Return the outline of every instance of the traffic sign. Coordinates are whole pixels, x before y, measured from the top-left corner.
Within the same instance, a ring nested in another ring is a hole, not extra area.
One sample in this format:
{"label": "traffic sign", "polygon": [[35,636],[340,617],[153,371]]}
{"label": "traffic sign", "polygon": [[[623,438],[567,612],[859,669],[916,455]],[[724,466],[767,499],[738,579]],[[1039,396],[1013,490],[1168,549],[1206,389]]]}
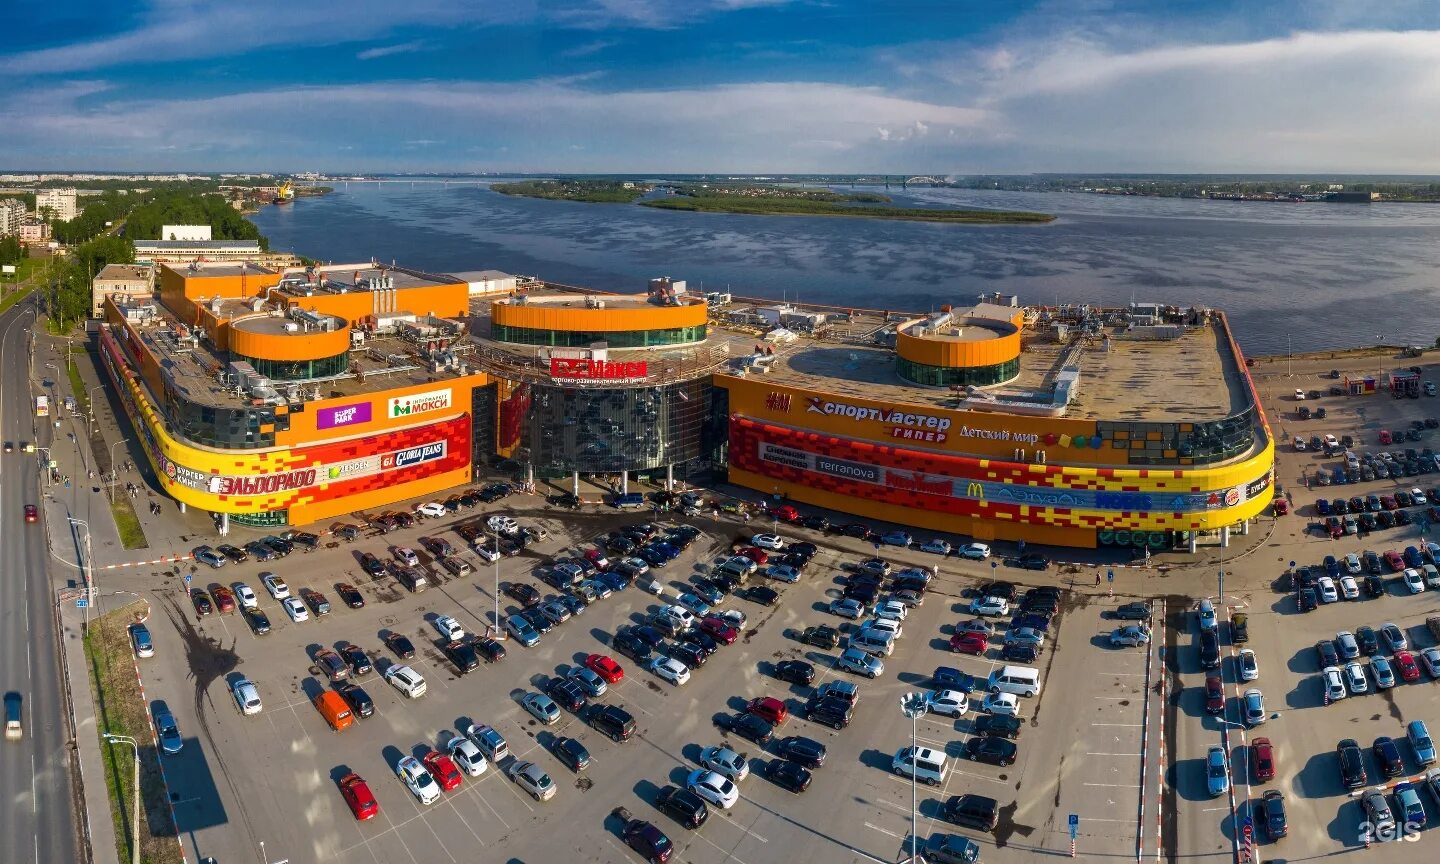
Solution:
{"label": "traffic sign", "polygon": [[1078,833],[1079,819],[1078,814],[1069,814],[1069,831],[1072,842],[1076,839]]}
{"label": "traffic sign", "polygon": [[183,576],[184,583],[188,586],[192,580],[192,575],[188,573]]}
{"label": "traffic sign", "polygon": [[1113,568],[1107,570],[1107,580],[1113,583],[1115,576]]}
{"label": "traffic sign", "polygon": [[89,603],[88,599],[82,597],[75,600],[76,608],[80,608],[83,609],[88,607]]}

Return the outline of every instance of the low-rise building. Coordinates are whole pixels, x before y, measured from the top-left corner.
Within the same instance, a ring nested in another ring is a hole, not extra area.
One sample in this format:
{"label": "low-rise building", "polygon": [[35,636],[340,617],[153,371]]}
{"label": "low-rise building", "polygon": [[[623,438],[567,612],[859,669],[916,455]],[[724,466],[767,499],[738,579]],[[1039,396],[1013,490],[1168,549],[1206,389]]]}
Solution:
{"label": "low-rise building", "polygon": [[29,245],[42,244],[48,242],[51,236],[50,224],[34,219],[22,222],[19,228],[18,235],[22,244]]}
{"label": "low-rise building", "polygon": [[182,265],[197,262],[250,262],[269,268],[282,268],[300,265],[299,259],[291,253],[262,250],[257,240],[138,240],[134,242],[136,263]]}
{"label": "low-rise building", "polygon": [[147,299],[153,295],[153,285],[154,273],[153,268],[147,265],[119,264],[109,264],[92,280],[92,312],[95,317],[99,317],[105,298],[116,295],[117,306]]}

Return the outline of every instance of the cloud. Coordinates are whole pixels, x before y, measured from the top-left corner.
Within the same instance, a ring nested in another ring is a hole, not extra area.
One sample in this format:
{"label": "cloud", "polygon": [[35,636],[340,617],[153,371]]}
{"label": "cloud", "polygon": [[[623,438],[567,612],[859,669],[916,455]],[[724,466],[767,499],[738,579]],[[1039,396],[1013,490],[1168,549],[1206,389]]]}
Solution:
{"label": "cloud", "polygon": [[588,42],[559,52],[561,57],[576,58],[590,56],[619,44],[618,40],[601,39]]}
{"label": "cloud", "polygon": [[360,51],[356,54],[356,58],[363,61],[405,53],[412,53],[422,50],[427,44],[422,40],[415,40],[409,42],[377,47]]}

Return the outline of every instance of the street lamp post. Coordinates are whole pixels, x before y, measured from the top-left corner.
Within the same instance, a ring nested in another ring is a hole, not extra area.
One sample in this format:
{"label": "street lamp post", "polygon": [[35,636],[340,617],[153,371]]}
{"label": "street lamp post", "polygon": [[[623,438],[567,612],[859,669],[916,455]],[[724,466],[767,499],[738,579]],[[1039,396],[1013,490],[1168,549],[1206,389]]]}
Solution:
{"label": "street lamp post", "polygon": [[918,718],[926,713],[928,708],[928,701],[924,692],[909,692],[901,696],[901,711],[912,720],[911,777],[912,793],[911,864],[919,861],[918,852],[918,795],[916,774],[918,751]]}
{"label": "street lamp post", "polygon": [[127,744],[132,748],[134,756],[134,781],[131,822],[131,838],[132,864],[139,864],[140,860],[139,838],[140,786],[140,760],[138,750],[138,742],[132,737],[104,732],[101,736],[110,744]]}

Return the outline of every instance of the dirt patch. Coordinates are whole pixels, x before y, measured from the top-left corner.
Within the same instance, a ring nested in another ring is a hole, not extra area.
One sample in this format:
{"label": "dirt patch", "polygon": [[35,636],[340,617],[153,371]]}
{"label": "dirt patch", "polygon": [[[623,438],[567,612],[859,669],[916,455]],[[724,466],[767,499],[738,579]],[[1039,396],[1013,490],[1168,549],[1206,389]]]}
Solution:
{"label": "dirt patch", "polygon": [[574,786],[578,789],[583,792],[590,790],[593,786],[593,781],[587,777],[581,777],[576,780]]}

